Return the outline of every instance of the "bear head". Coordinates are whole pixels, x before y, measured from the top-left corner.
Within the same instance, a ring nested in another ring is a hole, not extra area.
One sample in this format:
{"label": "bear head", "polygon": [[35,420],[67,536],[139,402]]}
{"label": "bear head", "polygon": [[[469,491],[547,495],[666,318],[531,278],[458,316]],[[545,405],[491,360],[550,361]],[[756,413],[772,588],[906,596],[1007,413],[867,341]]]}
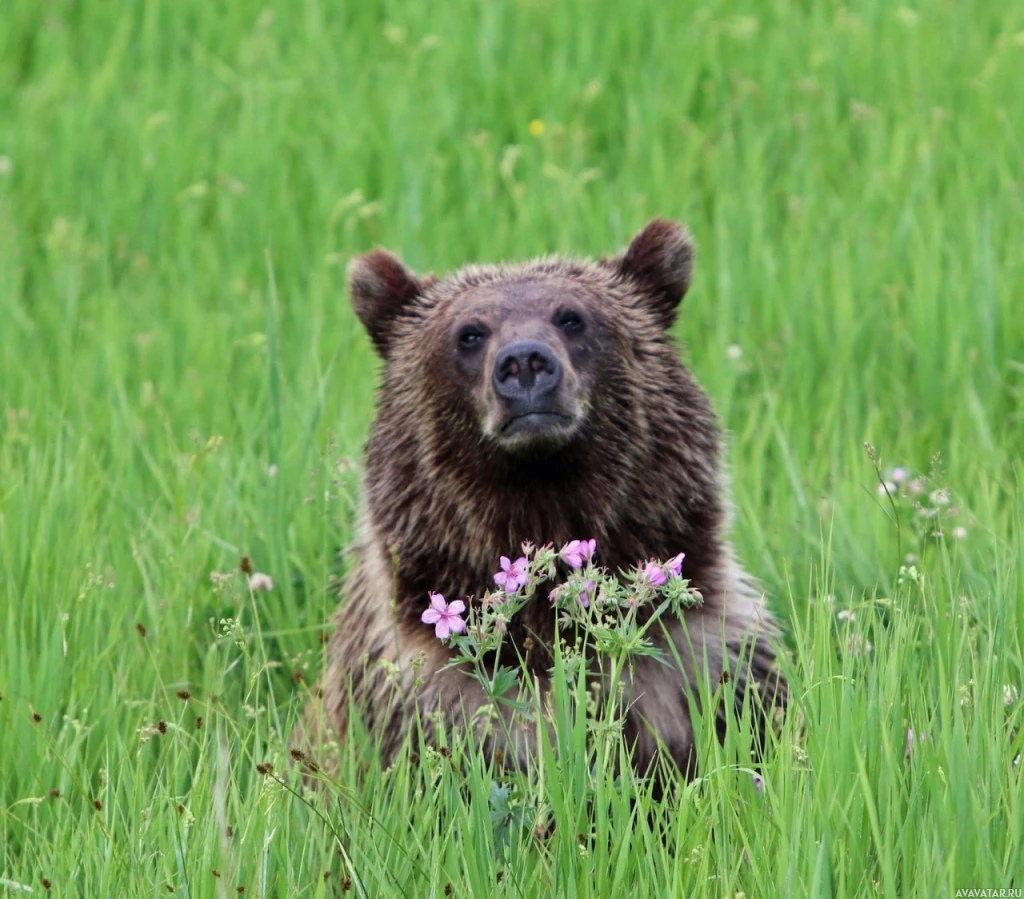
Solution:
{"label": "bear head", "polygon": [[522,541],[547,542],[596,537],[603,565],[625,567],[647,557],[669,557],[714,541],[718,523],[717,432],[707,398],[682,365],[667,333],[692,279],[693,244],[686,230],[675,223],[654,219],[619,256],[597,262],[551,258],[515,265],[469,266],[443,278],[419,277],[383,249],[355,259],[349,270],[353,305],[385,366],[376,419],[367,450],[367,504],[369,535],[392,549],[412,588],[481,594],[500,554],[514,554]]}

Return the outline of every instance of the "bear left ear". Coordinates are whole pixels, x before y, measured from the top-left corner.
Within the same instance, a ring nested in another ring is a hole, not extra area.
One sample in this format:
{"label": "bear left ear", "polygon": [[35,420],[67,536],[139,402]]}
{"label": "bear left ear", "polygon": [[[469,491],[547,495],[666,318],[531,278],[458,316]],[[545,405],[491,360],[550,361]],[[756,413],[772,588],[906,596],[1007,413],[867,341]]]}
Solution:
{"label": "bear left ear", "polygon": [[355,259],[349,264],[348,273],[352,302],[357,315],[370,336],[379,355],[384,359],[388,358],[395,323],[405,309],[436,280],[431,276],[419,279],[394,256],[384,250],[379,249]]}
{"label": "bear left ear", "polygon": [[653,219],[638,233],[624,253],[607,262],[617,273],[634,281],[650,297],[650,305],[666,329],[674,322],[676,309],[690,286],[694,252],[693,240],[687,230],[677,223],[662,219]]}

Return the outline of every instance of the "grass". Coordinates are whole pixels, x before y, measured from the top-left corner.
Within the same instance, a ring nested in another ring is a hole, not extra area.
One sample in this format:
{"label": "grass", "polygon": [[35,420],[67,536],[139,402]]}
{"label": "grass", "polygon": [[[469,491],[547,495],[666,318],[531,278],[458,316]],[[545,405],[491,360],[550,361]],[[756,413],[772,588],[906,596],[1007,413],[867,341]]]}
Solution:
{"label": "grass", "polygon": [[[1024,667],[1024,254],[1024,7],[1012,3],[713,1],[704,4],[496,2],[402,3],[7,2],[0,46],[0,892],[96,896],[313,895],[502,895],[954,895],[957,888],[1024,888],[1024,803],[1021,774]],[[597,255],[618,249],[654,213],[687,221],[700,244],[696,279],[677,333],[729,432],[737,547],[786,622],[795,703],[754,789],[741,727],[724,744],[702,737],[702,778],[664,802],[628,797],[610,771],[587,766],[615,735],[589,736],[569,678],[564,684],[557,741],[531,780],[497,775],[460,740],[383,770],[363,742],[348,746],[333,802],[293,792],[285,741],[321,666],[335,549],[351,537],[361,445],[371,418],[377,365],[346,301],[344,263],[380,242],[424,270],[558,251]],[[891,465],[927,472],[951,492],[966,539],[923,537],[912,508],[883,499],[865,440]],[[236,570],[243,553],[275,578],[274,592],[251,595]],[[907,728],[919,737],[905,758]]]}

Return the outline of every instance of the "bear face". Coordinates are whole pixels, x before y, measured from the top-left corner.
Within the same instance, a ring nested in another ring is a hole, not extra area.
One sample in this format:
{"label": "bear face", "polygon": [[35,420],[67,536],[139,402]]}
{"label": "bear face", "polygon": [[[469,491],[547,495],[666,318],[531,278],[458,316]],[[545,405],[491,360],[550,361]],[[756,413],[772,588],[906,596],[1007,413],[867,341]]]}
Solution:
{"label": "bear face", "polygon": [[[596,539],[598,563],[610,571],[627,570],[643,560],[685,554],[682,572],[704,601],[665,629],[665,655],[682,658],[681,669],[642,658],[634,668],[629,730],[641,769],[665,745],[682,769],[691,770],[693,747],[689,705],[698,679],[713,683],[729,668],[741,702],[747,680],[772,681],[771,695],[784,694],[766,635],[773,631],[757,590],[735,562],[726,531],[725,494],[719,473],[718,432],[708,399],[682,363],[667,333],[692,279],[693,244],[684,228],[659,219],[642,229],[622,255],[594,262],[554,258],[516,265],[469,266],[443,278],[419,277],[382,249],[356,259],[350,267],[352,303],[385,366],[367,449],[358,539],[319,700],[311,703],[306,720],[306,744],[319,742],[325,720],[341,735],[354,702],[388,754],[400,743],[411,699],[464,724],[484,700],[463,673],[448,667],[449,652],[419,620],[431,591],[462,598],[480,597],[492,587],[499,556],[515,554],[522,542],[559,545],[574,539]],[[529,645],[528,662],[540,684],[546,679],[556,627],[555,613],[541,590],[508,625],[507,644],[512,664]],[[510,750],[519,757],[530,740],[524,732]],[[397,666],[401,701],[393,701]]]}
{"label": "bear face", "polygon": [[442,279],[419,278],[392,256],[379,250],[356,260],[350,270],[354,307],[385,364],[376,419],[367,449],[366,500],[369,525],[399,561],[398,570],[410,588],[482,595],[497,557],[514,551],[523,541],[556,542],[586,536],[598,539],[603,564],[626,568],[643,558],[688,550],[690,580],[695,578],[703,544],[712,541],[718,515],[717,434],[708,400],[681,363],[667,333],[690,282],[694,246],[687,232],[676,224],[655,219],[619,257],[594,263],[552,259],[518,265],[470,266]]}
{"label": "bear face", "polygon": [[583,286],[567,278],[535,278],[480,285],[450,299],[441,316],[452,324],[447,329],[451,351],[446,381],[452,406],[465,404],[464,414],[476,419],[482,437],[508,453],[544,453],[557,451],[577,436],[585,419],[595,381],[608,350],[609,330],[599,314],[591,312],[597,301]]}

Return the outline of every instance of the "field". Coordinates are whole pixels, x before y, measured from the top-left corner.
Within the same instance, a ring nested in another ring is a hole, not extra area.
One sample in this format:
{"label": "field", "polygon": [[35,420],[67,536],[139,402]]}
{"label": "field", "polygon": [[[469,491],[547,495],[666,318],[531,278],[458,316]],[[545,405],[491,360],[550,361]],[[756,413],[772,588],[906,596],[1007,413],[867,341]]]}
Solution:
{"label": "field", "polygon": [[[449,3],[7,1],[0,20],[0,894],[250,896],[951,896],[964,889],[1024,889],[1024,90],[1024,4],[922,0],[916,4],[717,0],[701,4],[455,0]],[[529,778],[497,773],[466,744],[417,745],[386,771],[367,745],[348,746],[330,798],[300,789],[286,749],[289,733],[321,668],[340,548],[352,537],[362,447],[372,416],[378,364],[347,300],[346,262],[379,243],[422,271],[557,252],[596,256],[616,251],[654,214],[686,221],[699,244],[696,275],[675,335],[727,428],[737,548],[784,621],[794,704],[758,773],[741,729],[701,741],[702,777],[657,803],[593,764],[616,737],[592,732],[567,700],[555,752]],[[275,588],[253,594],[239,567],[244,554]],[[911,474],[885,491],[895,466]]]}

